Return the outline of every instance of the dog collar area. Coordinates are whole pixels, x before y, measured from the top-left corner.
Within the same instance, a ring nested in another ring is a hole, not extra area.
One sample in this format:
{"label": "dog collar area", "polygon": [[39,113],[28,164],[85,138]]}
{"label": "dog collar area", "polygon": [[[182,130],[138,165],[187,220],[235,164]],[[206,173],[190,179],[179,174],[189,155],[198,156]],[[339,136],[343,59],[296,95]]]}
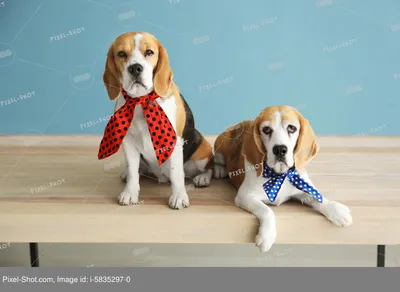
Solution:
{"label": "dog collar area", "polygon": [[314,187],[304,180],[295,168],[295,166],[291,167],[287,172],[280,174],[277,173],[265,163],[262,175],[265,178],[269,178],[269,180],[263,184],[263,188],[270,201],[274,203],[283,183],[286,179],[296,188],[301,191],[308,194],[318,201],[322,203],[323,199],[321,193]]}

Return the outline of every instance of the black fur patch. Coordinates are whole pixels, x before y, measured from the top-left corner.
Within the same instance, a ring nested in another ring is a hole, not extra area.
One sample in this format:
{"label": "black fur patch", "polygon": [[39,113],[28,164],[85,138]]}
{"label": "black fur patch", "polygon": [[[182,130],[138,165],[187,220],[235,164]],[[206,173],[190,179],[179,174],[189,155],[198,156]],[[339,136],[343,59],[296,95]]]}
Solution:
{"label": "black fur patch", "polygon": [[183,132],[183,153],[184,163],[187,162],[200,146],[202,141],[202,137],[199,131],[196,131],[194,118],[191,110],[187,103],[182,94],[181,93],[181,97],[183,101],[186,114],[186,118],[185,125]]}

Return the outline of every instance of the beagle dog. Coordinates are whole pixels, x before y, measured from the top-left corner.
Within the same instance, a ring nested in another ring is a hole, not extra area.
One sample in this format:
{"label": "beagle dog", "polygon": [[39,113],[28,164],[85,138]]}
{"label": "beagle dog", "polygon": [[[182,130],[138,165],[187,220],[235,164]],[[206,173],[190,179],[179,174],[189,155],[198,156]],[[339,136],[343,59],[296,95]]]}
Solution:
{"label": "beagle dog", "polygon": [[277,232],[274,212],[268,205],[278,206],[290,199],[296,199],[310,206],[322,214],[335,225],[342,226],[348,226],[352,224],[352,217],[348,207],[335,201],[331,201],[321,195],[308,177],[305,167],[316,155],[319,149],[315,134],[308,121],[295,109],[289,106],[273,106],[264,109],[255,120],[248,120],[231,127],[217,137],[214,147],[215,151],[214,162],[214,177],[218,179],[229,177],[231,182],[239,190],[235,199],[235,205],[252,213],[259,219],[260,225],[255,241],[256,245],[263,252],[268,251],[276,240]]}
{"label": "beagle dog", "polygon": [[[126,183],[125,187],[118,199],[121,205],[139,204],[139,174],[148,174],[156,177],[159,182],[170,182],[172,191],[169,201],[169,206],[173,209],[180,209],[190,206],[185,184],[185,176],[192,178],[196,187],[205,187],[209,185],[212,177],[212,147],[200,132],[196,130],[192,112],[173,79],[173,73],[170,67],[167,51],[154,35],[144,32],[129,32],[121,35],[110,46],[107,57],[103,79],[109,98],[116,101],[114,115],[109,122],[114,121],[113,132],[117,130],[117,117],[123,118],[122,113],[126,116],[130,114],[134,116],[120,123],[130,122],[130,126],[124,127],[126,134],[121,142],[126,162],[126,168],[121,177]],[[155,126],[159,133],[150,132],[150,126],[154,127],[151,122],[150,114],[154,122],[160,115],[164,116],[158,120],[161,129]],[[100,149],[108,145],[107,137],[104,136]],[[168,145],[162,145],[165,137],[174,141]],[[99,159],[107,158],[107,151],[102,155],[99,150]],[[128,102],[133,107],[123,109]],[[118,148],[120,144],[114,144],[113,149]],[[117,137],[121,132],[122,128],[118,128]],[[105,135],[110,129],[106,128]],[[153,98],[153,102],[147,100]],[[109,136],[110,140],[115,136]]]}

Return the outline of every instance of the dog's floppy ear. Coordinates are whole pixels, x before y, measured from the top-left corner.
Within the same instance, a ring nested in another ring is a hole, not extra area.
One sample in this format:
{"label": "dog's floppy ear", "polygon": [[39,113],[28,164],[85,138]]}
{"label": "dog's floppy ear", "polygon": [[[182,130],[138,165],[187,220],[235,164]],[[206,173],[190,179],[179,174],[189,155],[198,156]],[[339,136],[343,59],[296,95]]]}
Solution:
{"label": "dog's floppy ear", "polygon": [[110,99],[113,100],[117,98],[119,94],[120,90],[120,83],[117,78],[117,69],[115,63],[113,50],[113,46],[111,45],[108,52],[105,67],[105,71],[103,75],[103,80],[108,94]]}
{"label": "dog's floppy ear", "polygon": [[259,128],[260,122],[260,118],[257,118],[254,122],[252,126],[244,134],[244,139],[242,147],[242,154],[255,168],[257,172],[257,176],[261,176],[263,168],[263,163],[266,152],[263,145],[261,140],[261,136]]}
{"label": "dog's floppy ear", "polygon": [[171,93],[171,89],[173,73],[171,68],[170,68],[168,55],[166,49],[159,43],[159,50],[158,61],[155,72],[154,77],[154,87],[157,94],[161,97],[168,97]]}
{"label": "dog's floppy ear", "polygon": [[303,117],[299,112],[298,114],[300,125],[300,130],[298,139],[294,151],[296,167],[299,169],[304,169],[305,165],[309,162],[315,157],[319,150],[319,146],[317,141],[316,136],[308,120]]}

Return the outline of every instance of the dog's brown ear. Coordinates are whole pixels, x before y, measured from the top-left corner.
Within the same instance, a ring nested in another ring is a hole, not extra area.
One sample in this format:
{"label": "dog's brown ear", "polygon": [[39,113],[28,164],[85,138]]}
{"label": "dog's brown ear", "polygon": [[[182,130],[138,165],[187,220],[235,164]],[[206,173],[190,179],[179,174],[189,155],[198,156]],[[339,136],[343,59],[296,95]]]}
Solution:
{"label": "dog's brown ear", "polygon": [[304,170],[306,164],[312,160],[317,154],[319,150],[319,146],[317,141],[316,136],[308,120],[303,117],[299,112],[298,115],[300,124],[300,128],[299,135],[294,151],[296,167],[301,170]]}
{"label": "dog's brown ear", "polygon": [[254,122],[252,126],[244,133],[244,138],[242,149],[242,155],[254,166],[257,172],[257,176],[261,176],[263,168],[263,163],[266,152],[262,143],[261,138],[260,129],[259,131],[260,120],[258,117]]}
{"label": "dog's brown ear", "polygon": [[105,71],[103,75],[103,80],[110,100],[113,100],[117,98],[119,94],[120,90],[120,82],[118,81],[117,74],[117,70],[114,57],[113,46],[111,45],[108,52],[105,67]]}
{"label": "dog's brown ear", "polygon": [[159,50],[158,61],[155,72],[154,77],[154,84],[155,92],[161,97],[167,97],[172,94],[171,89],[173,73],[171,68],[170,68],[168,55],[166,49],[159,43]]}

